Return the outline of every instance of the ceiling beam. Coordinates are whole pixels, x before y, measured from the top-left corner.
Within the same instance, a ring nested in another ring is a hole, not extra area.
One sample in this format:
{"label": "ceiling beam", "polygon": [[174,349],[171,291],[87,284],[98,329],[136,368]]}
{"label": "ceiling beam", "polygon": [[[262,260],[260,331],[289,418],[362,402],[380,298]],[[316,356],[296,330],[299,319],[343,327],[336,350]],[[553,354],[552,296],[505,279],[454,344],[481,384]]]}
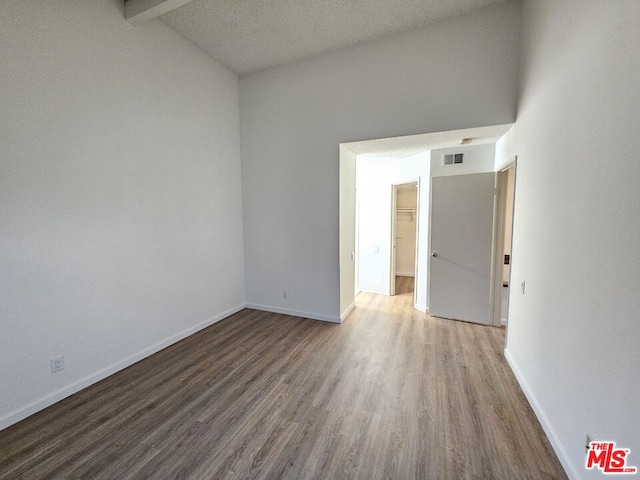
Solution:
{"label": "ceiling beam", "polygon": [[153,19],[170,11],[180,7],[188,3],[193,0],[126,0],[124,4],[125,8],[125,17],[128,22],[134,25],[139,25]]}

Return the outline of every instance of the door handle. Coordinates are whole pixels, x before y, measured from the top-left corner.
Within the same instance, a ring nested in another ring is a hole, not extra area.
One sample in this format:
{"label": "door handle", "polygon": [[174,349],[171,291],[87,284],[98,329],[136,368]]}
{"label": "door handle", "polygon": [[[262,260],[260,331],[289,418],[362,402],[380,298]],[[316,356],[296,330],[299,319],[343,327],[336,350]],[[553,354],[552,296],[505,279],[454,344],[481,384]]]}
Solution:
{"label": "door handle", "polygon": [[434,252],[433,254],[432,252],[432,257],[436,258],[437,256],[438,258],[438,254]]}

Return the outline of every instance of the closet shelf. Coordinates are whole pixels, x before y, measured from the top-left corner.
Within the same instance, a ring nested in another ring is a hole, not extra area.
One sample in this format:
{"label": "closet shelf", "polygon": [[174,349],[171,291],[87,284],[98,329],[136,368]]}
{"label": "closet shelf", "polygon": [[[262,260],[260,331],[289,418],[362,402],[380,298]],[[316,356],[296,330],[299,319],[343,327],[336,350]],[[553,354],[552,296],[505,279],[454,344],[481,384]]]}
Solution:
{"label": "closet shelf", "polygon": [[[411,220],[413,223],[416,219],[417,213],[417,209],[415,208],[396,208],[396,213],[400,214],[401,213],[409,213],[411,216]],[[404,216],[402,216],[402,218],[407,218]]]}

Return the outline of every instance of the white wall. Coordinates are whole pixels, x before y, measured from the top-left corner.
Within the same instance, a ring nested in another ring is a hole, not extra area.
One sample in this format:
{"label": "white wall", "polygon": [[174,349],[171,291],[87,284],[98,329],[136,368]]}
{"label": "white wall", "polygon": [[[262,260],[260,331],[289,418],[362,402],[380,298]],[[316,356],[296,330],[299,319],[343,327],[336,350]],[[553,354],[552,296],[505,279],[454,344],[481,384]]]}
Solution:
{"label": "white wall", "polygon": [[376,161],[375,157],[358,156],[356,164],[356,179],[358,200],[360,208],[359,212],[358,281],[358,290],[390,295],[390,283],[389,279],[390,271],[391,243],[391,183],[389,179],[391,170],[391,163]]}
{"label": "white wall", "polygon": [[[240,101],[247,297],[248,303],[274,309],[287,309],[316,318],[337,319],[340,311],[338,165],[339,143],[369,139],[508,123],[514,121],[520,6],[516,1],[503,4],[421,30],[389,37],[299,62],[243,76],[240,80]],[[289,290],[289,299],[281,298],[284,289]]]}
{"label": "white wall", "polygon": [[619,447],[631,448],[629,465],[640,466],[640,416],[637,404],[640,397],[640,294],[640,223],[639,168],[640,82],[640,3],[634,0],[610,2],[539,0],[525,2],[521,96],[515,129],[499,144],[497,166],[518,154],[512,275],[515,286],[526,280],[525,294],[511,288],[507,354],[568,472],[573,479],[602,478],[598,473],[584,470],[586,433],[590,433],[595,440],[614,440]]}
{"label": "white wall", "polygon": [[[468,174],[485,173],[494,171],[495,155],[495,144],[488,144],[484,145],[471,145],[442,149],[435,149],[431,150],[431,176],[435,177]],[[463,153],[463,163],[451,166],[443,166],[443,155]]]}
{"label": "white wall", "polygon": [[495,151],[494,170],[498,172],[504,169],[508,164],[514,160],[516,155],[515,146],[517,142],[517,129],[512,126],[495,144]]}
{"label": "white wall", "polygon": [[355,269],[356,234],[355,230],[356,216],[356,197],[354,193],[356,186],[356,155],[346,147],[340,145],[340,203],[341,207],[340,212],[340,278],[344,281],[340,282],[340,319],[343,320],[354,307],[356,274]]}
{"label": "white wall", "polygon": [[[237,77],[159,22],[136,28],[124,21],[121,0],[88,0],[80,2],[5,2],[0,10],[0,217],[0,366],[0,428],[9,424],[234,310],[244,302],[243,270],[242,202],[240,179],[238,91]],[[51,375],[49,358],[58,355],[65,355],[65,370]]]}

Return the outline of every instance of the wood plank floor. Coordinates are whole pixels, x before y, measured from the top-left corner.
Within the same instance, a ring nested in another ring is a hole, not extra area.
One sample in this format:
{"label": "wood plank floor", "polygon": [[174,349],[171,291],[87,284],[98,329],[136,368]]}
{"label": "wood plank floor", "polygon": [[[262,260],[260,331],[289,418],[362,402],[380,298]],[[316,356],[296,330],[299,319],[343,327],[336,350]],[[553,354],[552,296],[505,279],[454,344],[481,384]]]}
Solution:
{"label": "wood plank floor", "polygon": [[304,479],[557,479],[566,477],[502,355],[504,339],[502,329],[434,318],[412,309],[413,296],[409,293],[392,297],[361,293],[353,314],[341,326],[247,309],[86,389],[0,433],[0,479],[243,479],[247,478]]}
{"label": "wood plank floor", "polygon": [[395,276],[396,284],[396,295],[406,294],[409,293],[413,294],[414,290],[414,278],[406,276]]}

